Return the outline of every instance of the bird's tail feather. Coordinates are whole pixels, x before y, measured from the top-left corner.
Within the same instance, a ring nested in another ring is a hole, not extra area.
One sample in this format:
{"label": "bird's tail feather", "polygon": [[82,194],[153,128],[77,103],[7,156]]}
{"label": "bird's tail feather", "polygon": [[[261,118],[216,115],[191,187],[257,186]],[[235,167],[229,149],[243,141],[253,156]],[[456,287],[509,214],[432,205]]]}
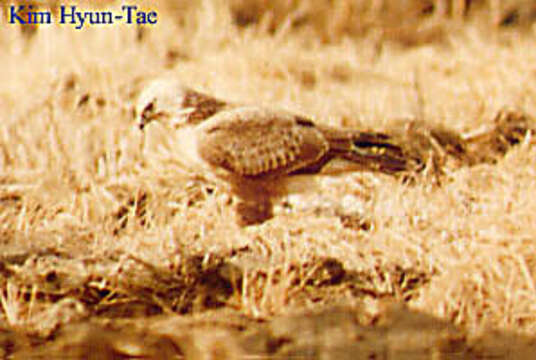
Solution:
{"label": "bird's tail feather", "polygon": [[330,156],[334,158],[341,158],[363,166],[364,169],[379,171],[389,173],[395,173],[407,170],[409,165],[402,148],[388,135],[384,133],[376,132],[344,131],[340,130],[331,130],[324,133],[330,145]]}

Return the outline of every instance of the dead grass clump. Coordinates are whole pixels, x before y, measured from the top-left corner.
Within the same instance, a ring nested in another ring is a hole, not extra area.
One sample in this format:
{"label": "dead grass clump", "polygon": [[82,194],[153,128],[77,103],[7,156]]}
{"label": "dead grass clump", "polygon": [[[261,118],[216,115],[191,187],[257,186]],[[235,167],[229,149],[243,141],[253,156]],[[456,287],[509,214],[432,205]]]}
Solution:
{"label": "dead grass clump", "polygon": [[[434,307],[434,313],[463,326],[475,334],[481,332],[491,324],[501,324],[502,328],[522,326],[530,332],[534,329],[530,324],[534,318],[531,314],[533,310],[532,279],[534,274],[528,269],[527,257],[522,255],[517,256],[507,250],[502,254],[486,254],[485,259],[478,259],[478,263],[469,264],[445,273],[434,282],[430,288],[425,290],[422,300],[427,303],[437,301]],[[501,263],[501,271],[493,267],[493,263]],[[461,269],[465,270],[462,275]]]}
{"label": "dead grass clump", "polygon": [[494,118],[492,126],[485,129],[478,129],[467,134],[458,134],[453,130],[437,125],[431,125],[423,122],[411,121],[405,121],[394,124],[389,130],[394,141],[400,143],[407,161],[408,168],[415,172],[422,172],[433,175],[436,180],[441,180],[437,177],[466,166],[474,166],[484,163],[495,163],[505,156],[509,150],[523,141],[529,133],[534,131],[534,122],[524,113],[518,111],[500,110]]}
{"label": "dead grass clump", "polygon": [[[239,272],[221,258],[200,256],[180,257],[180,263],[170,268],[157,267],[135,257],[118,254],[112,254],[100,257],[99,261],[90,257],[83,259],[72,258],[63,253],[52,253],[47,255],[43,253],[23,253],[4,258],[2,263],[7,279],[3,283],[2,306],[10,325],[45,338],[60,326],[73,321],[71,315],[57,315],[53,308],[63,313],[71,309],[82,319],[90,315],[111,318],[120,317],[148,316],[165,312],[190,313],[223,306],[231,295],[241,287]],[[48,325],[51,320],[54,324]]]}
{"label": "dead grass clump", "polygon": [[475,163],[485,162],[490,163],[495,163],[500,157],[505,155],[512,147],[523,142],[526,137],[534,132],[535,122],[529,115],[519,111],[505,110],[500,110],[493,121],[493,126],[491,130],[471,134],[465,138],[468,144],[469,149],[472,154]]}

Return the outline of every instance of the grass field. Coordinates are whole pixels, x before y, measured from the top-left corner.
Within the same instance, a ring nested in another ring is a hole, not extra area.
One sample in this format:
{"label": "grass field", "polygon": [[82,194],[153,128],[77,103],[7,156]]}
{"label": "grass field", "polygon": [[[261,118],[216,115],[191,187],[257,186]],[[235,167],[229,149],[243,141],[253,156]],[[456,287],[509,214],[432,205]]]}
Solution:
{"label": "grass field", "polygon": [[[123,24],[92,26],[77,30],[67,25],[16,25],[0,23],[0,140],[0,355],[21,358],[35,357],[112,358],[134,357],[216,359],[255,356],[406,359],[411,358],[522,358],[535,356],[536,306],[536,149],[531,131],[536,107],[536,41],[532,24],[536,11],[532,1],[424,1],[203,0],[146,2],[140,7],[158,12],[158,24],[139,27]],[[430,146],[427,166],[410,181],[379,173],[365,172],[318,178],[318,191],[289,196],[277,209],[275,218],[261,225],[241,228],[234,223],[230,197],[217,184],[209,183],[183,168],[156,132],[143,135],[135,126],[132,109],[138,93],[147,80],[161,76],[178,78],[187,85],[230,101],[259,104],[307,115],[319,123],[403,133],[411,122],[447,129],[468,140],[493,132],[487,145],[471,150],[478,161],[463,161]],[[524,120],[515,142],[495,125],[505,112]],[[118,9],[121,4],[107,1],[101,9]]]}

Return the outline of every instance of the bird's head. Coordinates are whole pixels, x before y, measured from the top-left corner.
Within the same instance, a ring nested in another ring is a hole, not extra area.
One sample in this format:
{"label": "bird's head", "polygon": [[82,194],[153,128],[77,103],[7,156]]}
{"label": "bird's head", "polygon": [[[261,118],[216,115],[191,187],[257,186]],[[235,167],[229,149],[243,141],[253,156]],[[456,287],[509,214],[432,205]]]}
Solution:
{"label": "bird's head", "polygon": [[141,92],[136,103],[135,116],[138,127],[142,130],[153,121],[157,121],[167,127],[176,127],[180,121],[192,109],[184,108],[185,99],[188,89],[182,86],[179,82],[165,79],[160,79],[152,82]]}
{"label": "bird's head", "polygon": [[182,85],[179,81],[171,79],[160,79],[152,82],[143,90],[139,96],[136,106],[136,119],[138,127],[142,130],[152,121],[157,121],[167,128],[178,128],[187,125],[194,125],[206,119],[227,106],[227,103],[219,100],[211,96],[198,92]]}

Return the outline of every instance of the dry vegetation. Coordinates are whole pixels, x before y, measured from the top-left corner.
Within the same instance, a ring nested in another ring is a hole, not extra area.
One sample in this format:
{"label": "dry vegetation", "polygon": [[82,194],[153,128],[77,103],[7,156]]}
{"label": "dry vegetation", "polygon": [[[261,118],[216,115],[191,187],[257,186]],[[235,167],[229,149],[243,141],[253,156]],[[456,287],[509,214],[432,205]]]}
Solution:
{"label": "dry vegetation", "polygon": [[[233,358],[246,355],[340,358],[472,358],[478,356],[521,358],[534,356],[533,338],[536,330],[536,202],[536,150],[531,129],[536,108],[536,56],[533,1],[357,0],[207,0],[146,2],[145,7],[159,10],[159,24],[153,27],[97,26],[81,30],[44,24],[31,30],[0,23],[0,176],[0,355],[17,358],[58,356],[108,358],[135,356],[145,358]],[[231,101],[259,103],[309,115],[319,122],[384,130],[398,135],[422,165],[411,179],[365,172],[318,180],[319,191],[289,196],[279,208],[276,217],[262,225],[241,229],[232,222],[232,200],[218,187],[185,170],[155,132],[143,138],[133,122],[132,104],[144,81],[162,75],[180,78],[186,84]]]}

